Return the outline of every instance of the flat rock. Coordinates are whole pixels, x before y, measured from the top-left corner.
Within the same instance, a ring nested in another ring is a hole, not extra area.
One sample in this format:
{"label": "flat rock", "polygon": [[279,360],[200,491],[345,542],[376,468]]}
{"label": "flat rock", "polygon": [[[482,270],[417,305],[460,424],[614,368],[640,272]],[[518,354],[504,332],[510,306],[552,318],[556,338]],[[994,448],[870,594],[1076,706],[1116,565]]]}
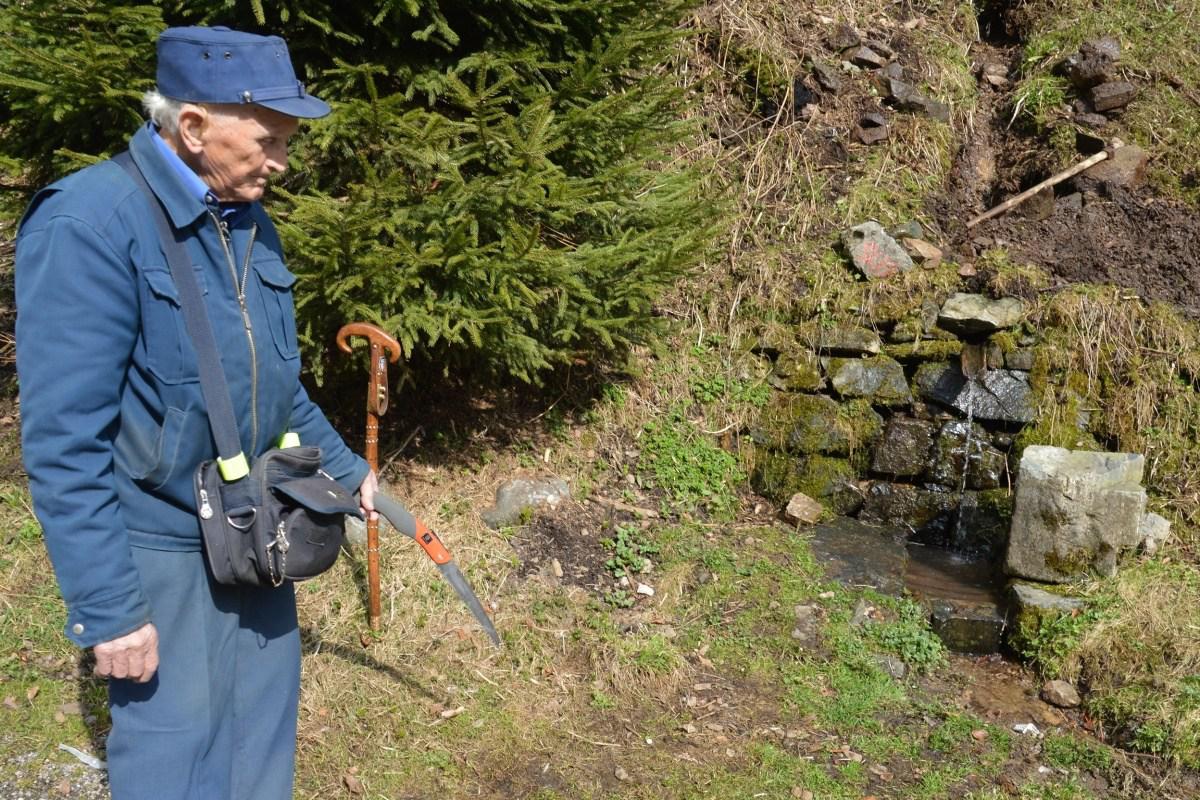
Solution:
{"label": "flat rock", "polygon": [[868,47],[862,45],[851,50],[846,56],[847,60],[854,65],[866,69],[880,69],[886,66],[888,62],[886,58]]}
{"label": "flat rock", "polygon": [[1138,91],[1136,87],[1126,81],[1114,81],[1095,86],[1090,93],[1090,99],[1095,110],[1102,113],[1122,108],[1136,98]]}
{"label": "flat rock", "polygon": [[1145,459],[1141,454],[1076,451],[1036,445],[1025,448],[1017,481],[1017,492],[1005,569],[1008,574],[1053,583],[1061,583],[1095,575],[1108,578],[1115,573],[1119,555],[1141,544],[1140,532],[1146,504],[1146,492],[1140,485]]}
{"label": "flat rock", "polygon": [[942,250],[929,243],[917,238],[902,238],[901,244],[914,260],[927,269],[939,267],[943,260],[943,254]]}
{"label": "flat rock", "polygon": [[972,654],[986,654],[999,652],[1006,623],[1005,617],[994,603],[965,603],[952,600],[938,600],[931,603],[931,628],[949,649],[956,652]]}
{"label": "flat rock", "polygon": [[871,221],[853,227],[843,235],[843,244],[856,267],[869,279],[875,280],[888,278],[897,273],[913,269],[913,261],[900,245],[889,235],[879,223]]}
{"label": "flat rock", "polygon": [[495,529],[518,524],[529,510],[545,508],[553,509],[570,497],[569,487],[565,481],[559,478],[534,479],[514,479],[500,486],[495,492],[495,505],[481,513],[482,519],[489,528]]}
{"label": "flat rock", "polygon": [[795,493],[789,501],[784,513],[785,517],[793,523],[810,525],[818,523],[824,511],[822,504],[810,497],[802,493]]}
{"label": "flat rock", "polygon": [[846,586],[857,588],[868,587],[887,595],[898,597],[904,595],[906,566],[908,555],[901,533],[895,528],[875,527],[850,519],[840,518],[829,523],[819,525],[812,529],[811,545],[815,559],[823,567],[828,578]]}
{"label": "flat rock", "polygon": [[821,330],[818,342],[818,351],[835,356],[852,356],[875,355],[879,354],[882,346],[880,338],[874,331],[859,327],[842,326],[827,330]]}
{"label": "flat rock", "polygon": [[1075,178],[1075,185],[1082,189],[1089,189],[1095,186],[1118,187],[1130,189],[1139,186],[1144,180],[1149,160],[1149,154],[1137,145],[1126,145],[1115,149],[1107,159],[1093,166]]}
{"label": "flat rock", "polygon": [[963,336],[983,336],[1017,325],[1021,320],[1025,312],[1025,305],[1020,299],[1011,297],[992,299],[982,295],[965,293],[955,293],[949,297],[939,312],[938,323],[944,329]]}
{"label": "flat rock", "polygon": [[867,358],[832,358],[822,359],[822,364],[829,378],[831,387],[843,398],[864,398],[874,404],[894,406],[910,404],[912,399],[902,364],[887,356],[880,355]]}

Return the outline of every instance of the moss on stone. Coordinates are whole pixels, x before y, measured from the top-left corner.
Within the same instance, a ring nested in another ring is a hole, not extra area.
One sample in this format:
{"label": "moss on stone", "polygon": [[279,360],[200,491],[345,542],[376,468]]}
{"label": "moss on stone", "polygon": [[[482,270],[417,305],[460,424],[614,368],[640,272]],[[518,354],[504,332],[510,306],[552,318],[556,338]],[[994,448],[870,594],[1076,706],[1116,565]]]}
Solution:
{"label": "moss on stone", "polygon": [[793,455],[776,450],[764,448],[757,448],[754,455],[754,465],[751,475],[751,485],[755,492],[777,503],[786,503],[796,492],[801,491],[801,468],[804,460]]}
{"label": "moss on stone", "polygon": [[819,500],[832,512],[839,515],[851,514],[861,506],[862,500],[854,485],[857,478],[856,472],[849,460],[816,455],[805,459],[804,464],[800,471],[799,491]]}
{"label": "moss on stone", "polygon": [[942,361],[959,357],[962,350],[962,342],[957,339],[942,340],[926,339],[917,339],[907,343],[884,345],[883,354],[901,362],[916,363],[930,361]]}
{"label": "moss on stone", "polygon": [[1053,549],[1044,555],[1044,562],[1047,568],[1063,577],[1083,577],[1091,573],[1092,565],[1097,553],[1085,548],[1076,548],[1063,553]]}

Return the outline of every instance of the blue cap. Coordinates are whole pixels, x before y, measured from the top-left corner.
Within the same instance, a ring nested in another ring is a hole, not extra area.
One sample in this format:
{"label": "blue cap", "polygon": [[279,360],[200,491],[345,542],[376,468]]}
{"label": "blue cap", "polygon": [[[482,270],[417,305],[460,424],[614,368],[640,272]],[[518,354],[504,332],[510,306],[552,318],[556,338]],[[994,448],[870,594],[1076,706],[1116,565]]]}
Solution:
{"label": "blue cap", "polygon": [[289,116],[304,118],[322,117],[330,113],[330,108],[324,101],[306,93],[304,85],[296,78],[286,43],[278,36],[263,36],[232,30],[226,27],[179,27],[166,29],[159,37],[157,45],[157,89],[165,97],[186,102],[232,104],[253,103]]}

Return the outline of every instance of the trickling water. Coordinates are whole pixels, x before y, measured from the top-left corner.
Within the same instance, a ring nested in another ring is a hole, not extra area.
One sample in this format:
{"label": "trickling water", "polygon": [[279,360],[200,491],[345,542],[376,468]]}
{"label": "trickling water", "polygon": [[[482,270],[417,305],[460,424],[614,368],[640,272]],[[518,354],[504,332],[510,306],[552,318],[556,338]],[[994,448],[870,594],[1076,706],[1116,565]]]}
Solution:
{"label": "trickling water", "polygon": [[975,395],[981,374],[987,370],[986,351],[982,346],[974,344],[965,344],[962,351],[960,364],[961,370],[966,380],[965,392],[962,396],[966,411],[966,431],[964,439],[962,466],[958,489],[958,506],[954,532],[951,542],[952,549],[961,551],[965,549],[964,516],[964,504],[966,496],[966,488],[972,455],[974,428]]}
{"label": "trickling water", "polygon": [[976,385],[975,377],[968,377],[967,381],[965,398],[967,409],[966,432],[964,439],[962,466],[958,489],[958,509],[956,515],[955,527],[951,545],[954,550],[961,550],[965,548],[964,519],[964,499],[966,495],[967,479],[970,465],[973,430],[974,393]]}

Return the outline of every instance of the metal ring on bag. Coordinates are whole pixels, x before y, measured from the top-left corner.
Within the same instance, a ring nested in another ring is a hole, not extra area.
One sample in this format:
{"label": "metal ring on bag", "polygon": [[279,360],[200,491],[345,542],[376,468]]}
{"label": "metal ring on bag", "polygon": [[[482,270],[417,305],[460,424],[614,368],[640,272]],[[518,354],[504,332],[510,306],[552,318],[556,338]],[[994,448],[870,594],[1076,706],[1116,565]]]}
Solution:
{"label": "metal ring on bag", "polygon": [[255,520],[257,512],[257,508],[253,507],[249,507],[249,520],[243,524],[240,524],[233,519],[230,515],[226,514],[226,520],[228,524],[237,529],[244,531],[251,528]]}

